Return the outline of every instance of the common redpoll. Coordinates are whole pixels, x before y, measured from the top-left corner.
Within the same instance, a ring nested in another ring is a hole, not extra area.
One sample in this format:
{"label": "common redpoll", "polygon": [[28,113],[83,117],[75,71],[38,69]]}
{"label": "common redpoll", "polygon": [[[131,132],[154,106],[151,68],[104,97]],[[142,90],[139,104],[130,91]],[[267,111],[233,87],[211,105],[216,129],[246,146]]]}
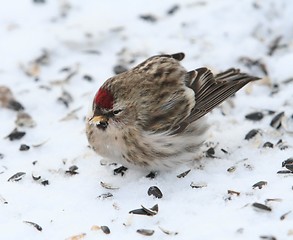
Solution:
{"label": "common redpoll", "polygon": [[206,132],[209,126],[203,116],[214,108],[249,82],[259,79],[241,72],[237,69],[230,69],[214,76],[208,68],[201,68],[187,72],[179,63],[184,57],[184,52],[170,55],[159,55],[151,57],[134,68],[108,79],[101,87],[96,94],[93,101],[92,110],[86,121],[86,132],[88,140],[94,151],[103,157],[127,167],[136,165],[151,170],[157,170],[171,167],[195,158],[195,154],[206,138]]}

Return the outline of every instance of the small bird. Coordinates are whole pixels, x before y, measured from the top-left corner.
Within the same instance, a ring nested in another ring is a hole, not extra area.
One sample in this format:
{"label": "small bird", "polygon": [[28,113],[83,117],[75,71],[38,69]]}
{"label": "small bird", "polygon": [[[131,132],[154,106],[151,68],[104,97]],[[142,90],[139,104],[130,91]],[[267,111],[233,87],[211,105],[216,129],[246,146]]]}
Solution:
{"label": "small bird", "polygon": [[242,73],[237,69],[232,68],[224,72],[215,75],[208,69],[204,67],[189,71],[180,65],[180,61],[185,57],[183,52],[169,55],[165,54],[151,57],[130,70],[126,71],[108,79],[100,88],[94,97],[91,111],[86,121],[86,133],[89,143],[94,151],[103,157],[126,167],[136,166],[152,171],[172,168],[180,164],[194,159],[199,148],[206,139],[206,134],[208,127],[205,115],[248,83],[259,78]]}

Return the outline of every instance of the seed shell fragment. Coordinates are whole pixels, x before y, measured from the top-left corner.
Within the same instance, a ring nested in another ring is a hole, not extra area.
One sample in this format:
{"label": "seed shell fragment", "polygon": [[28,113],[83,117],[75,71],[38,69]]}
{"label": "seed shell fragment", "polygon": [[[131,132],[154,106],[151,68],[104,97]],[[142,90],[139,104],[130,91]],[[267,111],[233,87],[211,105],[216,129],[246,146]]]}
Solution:
{"label": "seed shell fragment", "polygon": [[263,186],[267,185],[267,182],[265,181],[260,181],[258,182],[254,184],[253,184],[252,188],[255,189],[255,188],[262,189]]}
{"label": "seed shell fragment", "polygon": [[160,226],[158,226],[160,230],[164,233],[168,235],[177,235],[178,233],[179,232],[172,231],[165,229]]}
{"label": "seed shell fragment", "polygon": [[160,189],[156,186],[151,186],[148,190],[148,192],[147,192],[149,196],[154,196],[156,198],[160,199],[164,196],[163,195]]}
{"label": "seed shell fragment", "polygon": [[263,204],[255,202],[255,203],[252,204],[253,207],[257,210],[269,211],[269,212],[273,210],[269,207]]}
{"label": "seed shell fragment", "polygon": [[79,240],[85,237],[86,235],[86,233],[83,233],[76,235],[66,238],[65,240]]}
{"label": "seed shell fragment", "polygon": [[282,162],[282,167],[285,167],[286,165],[293,164],[293,157],[291,158],[289,158]]}
{"label": "seed shell fragment", "polygon": [[155,231],[150,229],[137,229],[137,233],[138,233],[145,236],[152,236],[153,235]]}
{"label": "seed shell fragment", "polygon": [[280,170],[276,173],[279,174],[289,174],[293,173],[292,171],[288,170]]}
{"label": "seed shell fragment", "polygon": [[233,195],[235,195],[240,196],[240,192],[239,192],[232,190],[228,190],[228,194]]}
{"label": "seed shell fragment", "polygon": [[149,216],[153,216],[157,214],[158,212],[158,204],[155,205],[151,208],[147,208],[143,206],[141,207],[143,208],[139,209],[132,210],[128,213],[132,214],[143,215]]}
{"label": "seed shell fragment", "polygon": [[259,237],[261,238],[259,239],[270,240],[278,240],[273,236],[267,235],[263,235]]}
{"label": "seed shell fragment", "polygon": [[259,133],[260,133],[260,129],[253,129],[249,131],[245,136],[245,140],[249,140],[253,138]]}
{"label": "seed shell fragment", "polygon": [[254,113],[247,114],[245,117],[246,119],[254,121],[260,121],[264,116],[265,115],[261,112],[252,112]]}
{"label": "seed shell fragment", "polygon": [[284,220],[287,216],[288,215],[293,211],[289,211],[284,214],[280,216],[280,220]]}
{"label": "seed shell fragment", "polygon": [[286,164],[285,167],[292,172],[293,172],[293,164]]}
{"label": "seed shell fragment", "polygon": [[77,169],[78,171],[78,167],[76,165],[72,165],[74,166],[69,167],[69,169],[64,172],[69,175],[74,175],[78,174]]}
{"label": "seed shell fragment", "polygon": [[146,174],[146,178],[148,178],[153,179],[157,176],[158,172],[154,171],[151,171],[147,176]]}
{"label": "seed shell fragment", "polygon": [[263,148],[272,148],[275,146],[270,142],[266,142],[263,144]]}
{"label": "seed shell fragment", "polygon": [[273,117],[273,118],[270,123],[270,127],[271,126],[276,129],[279,129],[280,128],[282,124],[281,125],[282,121],[282,117],[283,118],[285,114],[286,113],[282,112],[280,113]]}
{"label": "seed shell fragment", "polygon": [[8,204],[8,202],[5,198],[0,195],[0,202],[4,204]]}
{"label": "seed shell fragment", "polygon": [[34,121],[30,115],[24,112],[18,112],[17,117],[16,121],[15,119],[15,124],[19,127],[27,127],[32,128],[36,126],[36,122]]}
{"label": "seed shell fragment", "polygon": [[7,136],[6,137],[7,139],[8,137],[10,141],[17,140],[21,139],[26,133],[27,132],[18,131],[17,128],[15,129]]}
{"label": "seed shell fragment", "polygon": [[24,172],[19,172],[10,177],[7,181],[10,182],[14,182],[19,181],[24,177],[26,173]]}
{"label": "seed shell fragment", "polygon": [[109,199],[113,197],[113,194],[108,192],[109,193],[105,193],[98,196],[98,198],[102,200],[107,199]]}
{"label": "seed shell fragment", "polygon": [[120,188],[115,186],[114,186],[108,183],[102,182],[101,180],[100,184],[103,188],[111,190],[115,190]]}
{"label": "seed shell fragment", "polygon": [[125,172],[129,169],[126,167],[123,166],[119,167],[115,169],[114,169],[113,173],[114,171],[114,175],[117,175],[121,174],[119,175],[124,176]]}
{"label": "seed shell fragment", "polygon": [[42,227],[39,225],[33,222],[29,221],[22,221],[25,223],[31,225],[37,229],[38,231],[42,231]]}
{"label": "seed shell fragment", "polygon": [[28,151],[30,148],[31,147],[25,144],[21,144],[19,150],[22,151]]}
{"label": "seed shell fragment", "polygon": [[193,188],[202,188],[207,187],[207,184],[205,183],[199,183],[191,182],[190,186]]}
{"label": "seed shell fragment", "polygon": [[178,175],[177,174],[177,178],[183,178],[188,175],[191,170],[191,169],[188,170]]}
{"label": "seed shell fragment", "polygon": [[108,226],[101,226],[101,230],[106,234],[110,234],[111,232]]}

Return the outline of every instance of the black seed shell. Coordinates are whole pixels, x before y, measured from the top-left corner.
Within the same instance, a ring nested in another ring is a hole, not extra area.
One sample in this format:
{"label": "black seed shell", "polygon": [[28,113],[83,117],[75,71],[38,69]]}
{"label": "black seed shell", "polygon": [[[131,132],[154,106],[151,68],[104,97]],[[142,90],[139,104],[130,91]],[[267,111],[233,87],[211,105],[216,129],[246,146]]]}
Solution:
{"label": "black seed shell", "polygon": [[150,197],[151,195],[155,197],[160,199],[161,197],[162,199],[163,195],[160,189],[156,186],[151,186],[148,190],[148,192],[147,192]]}

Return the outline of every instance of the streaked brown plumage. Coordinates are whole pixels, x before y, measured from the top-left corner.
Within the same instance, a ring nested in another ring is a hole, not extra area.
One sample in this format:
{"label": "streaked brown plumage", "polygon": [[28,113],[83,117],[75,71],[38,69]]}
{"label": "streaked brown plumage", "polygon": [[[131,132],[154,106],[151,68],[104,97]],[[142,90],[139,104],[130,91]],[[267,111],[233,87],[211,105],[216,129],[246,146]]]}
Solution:
{"label": "streaked brown plumage", "polygon": [[208,68],[201,68],[187,72],[179,63],[184,57],[183,52],[171,55],[159,55],[151,57],[134,68],[109,79],[101,87],[94,98],[92,110],[87,121],[86,131],[89,143],[97,153],[104,157],[128,167],[134,165],[156,170],[166,167],[171,167],[179,163],[194,159],[196,151],[205,139],[205,134],[208,126],[203,116],[210,111],[249,82],[259,78],[250,76],[235,69],[230,69],[214,76]]}

